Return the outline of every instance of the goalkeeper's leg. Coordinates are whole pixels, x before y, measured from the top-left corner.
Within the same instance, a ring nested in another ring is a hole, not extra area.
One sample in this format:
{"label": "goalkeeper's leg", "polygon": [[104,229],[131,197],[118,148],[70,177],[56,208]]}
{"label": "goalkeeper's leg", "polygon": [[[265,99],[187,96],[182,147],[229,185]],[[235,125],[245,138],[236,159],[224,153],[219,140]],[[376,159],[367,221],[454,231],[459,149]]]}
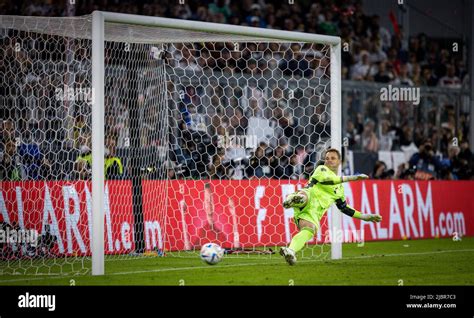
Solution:
{"label": "goalkeeper's leg", "polygon": [[296,253],[302,249],[307,241],[308,241],[315,235],[316,225],[309,221],[303,219],[299,219],[298,223],[298,227],[300,230],[292,239],[290,244],[288,248],[284,247],[280,250],[280,254],[285,257],[285,259],[289,265],[294,265],[297,261],[296,257]]}

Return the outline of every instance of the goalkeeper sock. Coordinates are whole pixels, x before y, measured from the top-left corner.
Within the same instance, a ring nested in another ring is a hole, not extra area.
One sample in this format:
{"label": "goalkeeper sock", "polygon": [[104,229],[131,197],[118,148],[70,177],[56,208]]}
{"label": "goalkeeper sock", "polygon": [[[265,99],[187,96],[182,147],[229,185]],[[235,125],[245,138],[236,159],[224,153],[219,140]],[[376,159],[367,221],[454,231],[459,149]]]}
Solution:
{"label": "goalkeeper sock", "polygon": [[301,229],[301,231],[292,238],[289,248],[293,250],[295,253],[299,251],[304,247],[305,243],[311,239],[314,235],[314,231],[310,228],[306,227]]}

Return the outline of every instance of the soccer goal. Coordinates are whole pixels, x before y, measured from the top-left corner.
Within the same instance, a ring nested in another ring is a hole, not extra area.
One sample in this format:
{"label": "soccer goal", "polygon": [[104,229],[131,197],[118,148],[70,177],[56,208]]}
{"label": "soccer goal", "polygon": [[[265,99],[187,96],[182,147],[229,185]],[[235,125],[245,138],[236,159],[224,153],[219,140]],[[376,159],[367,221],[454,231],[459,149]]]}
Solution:
{"label": "soccer goal", "polygon": [[[306,184],[305,177],[312,173],[326,148],[341,149],[341,73],[340,38],[313,34],[96,11],[92,15],[69,18],[0,16],[0,78],[3,143],[0,197],[1,231],[9,238],[0,242],[1,274],[53,274],[75,272],[102,275],[107,261],[152,257],[193,255],[205,242],[216,242],[238,257],[259,254],[272,255],[276,247],[288,244],[296,229],[292,221],[293,211],[282,207],[283,198]],[[329,214],[303,257],[342,257],[341,242],[326,234],[341,229],[341,213]]]}

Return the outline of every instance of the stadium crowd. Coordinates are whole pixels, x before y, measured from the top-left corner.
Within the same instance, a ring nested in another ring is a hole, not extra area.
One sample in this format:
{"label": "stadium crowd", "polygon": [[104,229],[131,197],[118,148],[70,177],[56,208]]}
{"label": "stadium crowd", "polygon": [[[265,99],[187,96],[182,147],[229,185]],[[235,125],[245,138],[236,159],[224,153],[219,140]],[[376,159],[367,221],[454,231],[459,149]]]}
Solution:
{"label": "stadium crowd", "polygon": [[[300,113],[290,106],[286,89],[275,84],[268,93],[264,87],[253,87],[250,99],[243,90],[218,87],[211,93],[202,87],[182,86],[184,93],[175,103],[176,137],[171,140],[170,159],[160,167],[146,167],[147,178],[161,177],[166,173],[168,178],[304,178],[315,169],[322,148],[315,146],[329,138],[330,127],[324,103],[316,104]],[[264,1],[186,0],[183,5],[176,1],[89,1],[78,1],[74,9],[75,15],[89,14],[94,10],[102,10],[314,33],[339,35],[350,48],[342,52],[342,79],[346,80],[419,87],[445,87],[457,92],[470,80],[461,54],[450,51],[447,42],[420,34],[405,40],[402,27],[396,33],[380,25],[380,17],[365,15],[361,1],[348,0],[296,1],[292,5],[279,1]],[[42,115],[32,110],[32,105],[39,105],[53,98],[55,89],[65,78],[35,78],[34,49],[24,54],[14,54],[15,37],[3,32],[0,68],[0,95],[25,99],[20,116],[13,112],[11,103],[1,102],[0,180],[40,179],[86,179],[90,177],[90,118],[85,102],[74,115],[74,133],[63,132],[57,114],[48,114],[59,105],[44,106]],[[343,96],[345,150],[373,153],[380,151],[402,151],[409,147],[413,153],[408,161],[391,171],[383,161],[376,161],[372,175],[375,179],[473,179],[474,160],[467,138],[469,130],[468,114],[461,111],[457,118],[454,105],[445,99],[437,100],[425,120],[406,102],[372,102],[347,91]],[[167,62],[181,69],[197,72],[209,69],[256,76],[277,70],[292,78],[324,78],[329,74],[328,59],[322,46],[293,44],[288,47],[277,44],[257,45],[249,42],[241,46],[242,54],[236,57],[232,51],[233,43],[212,46],[176,45],[167,52]],[[119,150],[126,144],[123,131],[129,129],[125,106],[106,101],[107,149],[112,171],[107,178],[126,178],[129,170],[128,162],[121,162]],[[0,3],[0,10],[6,14],[54,16],[66,16],[69,12],[64,5],[36,0],[20,4],[12,0]],[[266,119],[274,137],[254,144],[250,152],[221,146],[229,136],[246,136],[255,122]],[[86,69],[85,50],[77,53],[78,65]],[[52,151],[52,140],[61,140],[60,151]],[[160,141],[149,140],[145,144],[155,147]],[[294,136],[310,135],[304,142]],[[46,120],[29,120],[34,116],[43,116]],[[435,120],[437,110],[441,110],[440,121]],[[16,88],[18,82],[32,84]],[[43,95],[38,96],[37,89],[43,89]]]}

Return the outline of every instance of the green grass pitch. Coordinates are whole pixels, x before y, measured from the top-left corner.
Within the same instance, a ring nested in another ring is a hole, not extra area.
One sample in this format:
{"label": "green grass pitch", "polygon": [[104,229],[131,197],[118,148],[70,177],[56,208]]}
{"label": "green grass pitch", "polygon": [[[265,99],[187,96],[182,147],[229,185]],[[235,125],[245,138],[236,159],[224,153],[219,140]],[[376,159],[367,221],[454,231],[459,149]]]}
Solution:
{"label": "green grass pitch", "polygon": [[[24,275],[10,275],[0,276],[0,285],[165,285],[338,285],[474,285],[474,238],[463,238],[461,242],[447,239],[366,242],[361,248],[355,244],[343,244],[343,260],[332,260],[325,258],[300,257],[297,266],[288,266],[279,254],[269,255],[255,255],[245,256],[226,255],[220,264],[213,266],[204,264],[199,258],[197,253],[186,253],[186,257],[143,257],[134,259],[118,260],[106,259],[106,276],[78,275],[44,276]],[[309,256],[311,247],[307,247],[304,254]]]}

